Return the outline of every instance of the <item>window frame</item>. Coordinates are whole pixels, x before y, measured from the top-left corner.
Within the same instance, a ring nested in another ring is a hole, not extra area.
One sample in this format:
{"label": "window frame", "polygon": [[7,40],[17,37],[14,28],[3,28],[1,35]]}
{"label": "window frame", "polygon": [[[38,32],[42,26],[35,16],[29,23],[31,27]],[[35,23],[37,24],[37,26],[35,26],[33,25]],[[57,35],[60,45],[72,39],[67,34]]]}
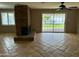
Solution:
{"label": "window frame", "polygon": [[[9,21],[9,13],[13,13],[14,15],[14,12],[10,12],[6,11],[8,12],[4,11],[5,12],[1,12],[1,25],[4,26],[15,26],[15,22],[14,25],[10,24]],[[7,23],[9,24],[6,25],[2,23],[2,13],[7,13]],[[14,23],[15,21],[15,16],[14,18]]]}

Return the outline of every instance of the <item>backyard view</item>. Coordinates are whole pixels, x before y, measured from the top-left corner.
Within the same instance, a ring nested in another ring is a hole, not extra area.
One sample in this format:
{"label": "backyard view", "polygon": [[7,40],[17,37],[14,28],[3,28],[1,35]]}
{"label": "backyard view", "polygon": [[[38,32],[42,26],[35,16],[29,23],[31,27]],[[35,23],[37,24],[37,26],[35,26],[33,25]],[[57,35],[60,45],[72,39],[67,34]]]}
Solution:
{"label": "backyard view", "polygon": [[60,14],[54,13],[56,14],[43,14],[42,19],[43,17],[42,24],[42,31],[45,32],[64,32],[64,26],[65,18],[65,14]]}

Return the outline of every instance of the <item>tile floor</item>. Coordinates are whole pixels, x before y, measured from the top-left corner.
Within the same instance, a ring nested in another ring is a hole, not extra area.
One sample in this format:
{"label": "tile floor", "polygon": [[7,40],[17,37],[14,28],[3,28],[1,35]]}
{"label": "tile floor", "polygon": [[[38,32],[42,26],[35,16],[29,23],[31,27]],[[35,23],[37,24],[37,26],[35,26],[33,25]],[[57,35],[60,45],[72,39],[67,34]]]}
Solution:
{"label": "tile floor", "polygon": [[22,41],[14,42],[14,38],[15,34],[0,34],[0,57],[79,57],[79,36],[77,34],[65,33],[37,33],[39,34],[35,34],[35,38],[34,41]]}

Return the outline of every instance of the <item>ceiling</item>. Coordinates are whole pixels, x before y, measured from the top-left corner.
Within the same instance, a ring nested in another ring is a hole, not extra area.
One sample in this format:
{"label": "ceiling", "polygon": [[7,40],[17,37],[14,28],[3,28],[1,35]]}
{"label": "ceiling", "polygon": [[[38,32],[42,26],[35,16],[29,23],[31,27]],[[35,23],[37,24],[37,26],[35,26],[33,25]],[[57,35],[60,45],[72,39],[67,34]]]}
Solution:
{"label": "ceiling", "polygon": [[[47,9],[58,8],[60,4],[60,2],[0,2],[0,8],[15,8],[13,7],[17,4],[20,4],[27,5],[32,8],[41,9],[42,8],[43,9]],[[70,7],[74,6],[75,8],[75,6],[78,7],[79,7],[79,2],[65,2],[64,5],[65,3],[66,7]]]}

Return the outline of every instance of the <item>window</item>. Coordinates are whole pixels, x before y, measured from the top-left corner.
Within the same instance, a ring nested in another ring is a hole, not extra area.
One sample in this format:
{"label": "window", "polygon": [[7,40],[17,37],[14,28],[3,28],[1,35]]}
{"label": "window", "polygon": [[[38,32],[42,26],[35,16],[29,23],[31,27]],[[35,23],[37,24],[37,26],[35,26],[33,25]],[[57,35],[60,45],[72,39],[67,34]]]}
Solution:
{"label": "window", "polygon": [[54,13],[50,14],[42,14],[42,31],[45,32],[64,32],[64,28],[65,18],[65,13]]}
{"label": "window", "polygon": [[15,25],[14,14],[15,13],[9,12],[2,12],[1,15],[2,21],[2,25]]}

